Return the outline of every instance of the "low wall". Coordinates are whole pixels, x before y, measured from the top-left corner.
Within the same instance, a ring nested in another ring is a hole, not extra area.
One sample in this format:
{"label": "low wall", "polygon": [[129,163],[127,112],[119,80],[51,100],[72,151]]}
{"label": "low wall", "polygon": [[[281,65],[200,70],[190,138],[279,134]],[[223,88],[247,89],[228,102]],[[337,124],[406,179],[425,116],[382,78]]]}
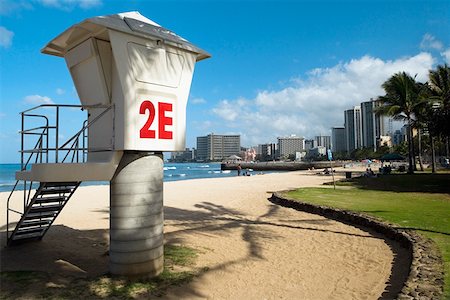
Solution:
{"label": "low wall", "polygon": [[[319,169],[330,168],[330,161],[321,161],[319,162],[267,162],[249,163],[245,162],[237,163],[221,163],[221,170],[236,170],[238,165],[240,165],[242,169],[252,169],[256,171],[286,171],[307,170],[312,168]],[[331,164],[334,167],[343,167],[343,162],[332,161]]]}
{"label": "low wall", "polygon": [[274,193],[269,200],[273,203],[285,207],[320,215],[327,218],[372,229],[390,239],[396,241],[403,247],[409,251],[410,271],[407,279],[400,293],[398,294],[397,299],[440,299],[443,294],[444,279],[443,262],[438,250],[431,240],[423,237],[412,230],[395,229],[392,225],[369,216],[359,213],[302,202],[290,199],[278,193]]}

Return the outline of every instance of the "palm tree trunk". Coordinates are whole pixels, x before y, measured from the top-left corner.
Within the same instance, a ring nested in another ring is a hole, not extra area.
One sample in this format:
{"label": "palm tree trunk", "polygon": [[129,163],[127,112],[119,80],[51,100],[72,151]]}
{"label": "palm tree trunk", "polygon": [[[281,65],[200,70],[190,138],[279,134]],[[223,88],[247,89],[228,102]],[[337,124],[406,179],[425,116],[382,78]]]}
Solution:
{"label": "palm tree trunk", "polygon": [[413,160],[413,155],[414,155],[413,151],[413,147],[412,132],[411,120],[412,119],[408,118],[408,158],[409,162],[408,173],[412,174],[414,173]]}
{"label": "palm tree trunk", "polygon": [[450,156],[449,151],[449,138],[447,135],[446,140],[446,157],[449,157]]}
{"label": "palm tree trunk", "polygon": [[421,130],[422,129],[418,128],[418,159],[419,161],[420,171],[424,171],[424,169],[422,161],[422,155],[421,134]]}
{"label": "palm tree trunk", "polygon": [[434,136],[430,134],[431,148],[432,167],[432,173],[436,173],[436,168],[435,153]]}
{"label": "palm tree trunk", "polygon": [[[416,171],[417,171],[416,155],[414,139],[414,134],[412,125],[410,125],[410,129],[411,147],[411,152],[412,162],[413,170]],[[412,124],[412,121],[411,122]]]}

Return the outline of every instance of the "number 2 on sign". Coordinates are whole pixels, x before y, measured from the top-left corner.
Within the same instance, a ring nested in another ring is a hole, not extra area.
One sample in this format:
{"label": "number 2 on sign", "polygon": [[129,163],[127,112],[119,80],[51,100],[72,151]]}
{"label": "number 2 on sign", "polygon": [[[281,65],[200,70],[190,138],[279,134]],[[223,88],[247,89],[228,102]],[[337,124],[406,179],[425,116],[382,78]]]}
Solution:
{"label": "number 2 on sign", "polygon": [[[171,103],[158,102],[158,139],[173,139],[173,132],[169,130],[166,130],[166,126],[173,125],[173,121],[172,117],[166,116],[166,112],[172,112],[173,108]],[[139,113],[145,115],[147,110],[149,111],[148,117],[146,122],[140,130],[140,138],[148,138],[152,139],[156,138],[155,130],[150,129],[154,121],[156,116],[156,112],[154,104],[150,100],[146,100],[141,103]]]}

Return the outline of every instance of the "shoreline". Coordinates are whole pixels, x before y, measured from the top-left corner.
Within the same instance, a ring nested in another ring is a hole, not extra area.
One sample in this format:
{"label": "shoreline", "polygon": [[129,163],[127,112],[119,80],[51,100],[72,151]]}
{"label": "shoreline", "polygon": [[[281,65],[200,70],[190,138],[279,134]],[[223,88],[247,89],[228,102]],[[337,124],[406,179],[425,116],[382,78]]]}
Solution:
{"label": "shoreline", "polygon": [[[235,168],[223,169],[220,163],[210,163],[217,165],[217,169],[204,169],[212,173],[200,174],[202,175],[185,174],[165,174],[164,182],[191,180],[199,179],[216,178],[237,177],[237,171]],[[266,169],[263,166],[262,169],[254,168],[254,171],[252,175],[261,175],[260,173],[266,174],[275,173],[282,173],[294,171],[307,171],[308,168],[303,168],[300,170],[289,168],[284,169],[282,168],[278,170]],[[363,163],[353,163],[348,167],[338,167],[332,166],[338,172],[342,172],[355,170],[356,171],[364,171],[367,166]],[[10,193],[16,181],[14,178],[13,180],[6,182],[0,184],[0,193]],[[108,181],[97,181],[93,182],[87,181],[81,182],[81,187],[90,186],[98,186],[108,185]],[[313,168],[311,173],[318,172],[322,169],[329,168],[329,162],[322,162],[319,168]],[[243,168],[244,172],[247,168],[251,169],[251,166],[258,165],[262,166],[267,163],[261,163],[253,164],[247,163]],[[192,163],[168,163],[168,165],[175,164],[183,166],[184,165],[189,165]],[[23,190],[22,186],[18,184],[17,190]],[[169,172],[173,169],[168,169],[163,172]],[[19,164],[3,164],[6,165],[21,165]],[[205,163],[195,163],[202,166]],[[289,165],[297,163],[285,163]],[[372,164],[372,166],[377,166],[377,164]],[[198,167],[202,170],[203,170],[203,167]]]}

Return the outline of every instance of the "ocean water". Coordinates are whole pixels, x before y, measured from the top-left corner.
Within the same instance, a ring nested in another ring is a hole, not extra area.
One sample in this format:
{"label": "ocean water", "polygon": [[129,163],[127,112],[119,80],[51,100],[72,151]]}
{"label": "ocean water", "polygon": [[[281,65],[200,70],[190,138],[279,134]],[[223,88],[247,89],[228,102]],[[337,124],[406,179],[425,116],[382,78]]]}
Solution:
{"label": "ocean water", "polygon": [[[205,178],[212,178],[238,176],[236,171],[221,171],[220,163],[164,163],[164,181],[172,181]],[[0,192],[7,192],[12,190],[16,182],[15,177],[15,172],[20,170],[20,164],[0,164]],[[106,185],[110,182],[98,181],[93,181],[91,182],[83,182],[81,186],[94,185]],[[23,185],[18,185],[17,190],[23,189]]]}

